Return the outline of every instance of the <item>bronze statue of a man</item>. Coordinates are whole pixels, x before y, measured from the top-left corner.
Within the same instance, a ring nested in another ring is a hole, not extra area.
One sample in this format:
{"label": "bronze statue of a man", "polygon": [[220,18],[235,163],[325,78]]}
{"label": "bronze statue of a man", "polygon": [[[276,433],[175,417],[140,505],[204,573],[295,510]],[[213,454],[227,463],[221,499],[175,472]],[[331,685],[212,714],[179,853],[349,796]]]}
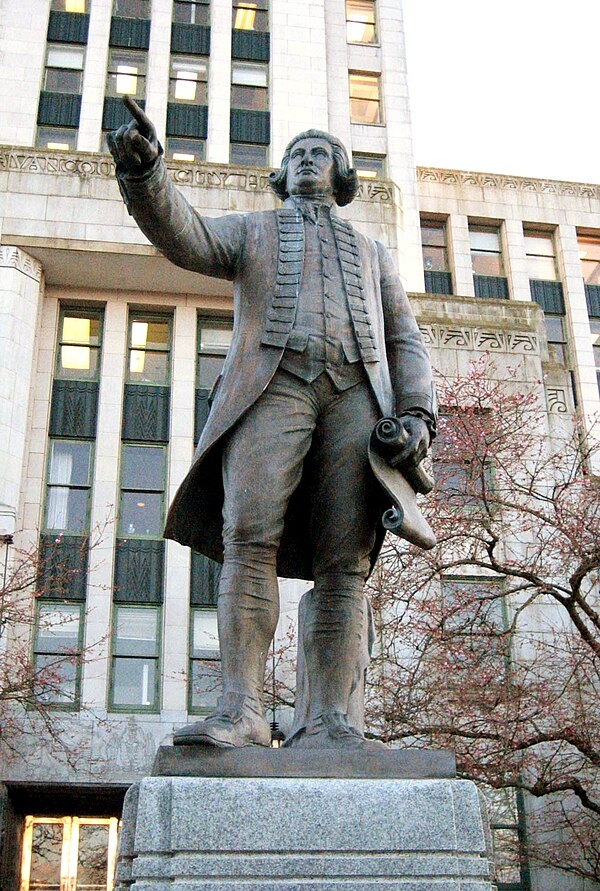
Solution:
{"label": "bronze statue of a man", "polygon": [[190,470],[169,509],[165,535],[223,563],[217,607],[224,690],[214,714],[175,733],[174,743],[223,746],[270,745],[270,733],[262,700],[266,656],[276,629],[279,610],[277,575],[314,580],[313,602],[303,630],[310,707],[305,725],[288,743],[297,746],[368,747],[372,744],[348,722],[349,699],[356,684],[357,655],[365,624],[363,588],[382,541],[381,512],[387,505],[371,471],[367,455],[370,433],[380,417],[397,414],[409,436],[400,460],[416,464],[426,453],[435,425],[435,401],[430,365],[410,306],[387,250],[335,215],[335,206],[349,204],[359,185],[342,143],[327,133],[312,129],[296,136],[287,146],[280,171],[271,175],[271,186],[284,203],[280,210],[202,218],[172,185],[160,156],[162,152],[152,123],[131,99],[126,101],[134,120],[113,134],[111,145],[121,190],[131,214],[150,241],[176,265],[204,274],[228,279],[234,282],[234,328],[232,344],[214,392],[214,401]]}

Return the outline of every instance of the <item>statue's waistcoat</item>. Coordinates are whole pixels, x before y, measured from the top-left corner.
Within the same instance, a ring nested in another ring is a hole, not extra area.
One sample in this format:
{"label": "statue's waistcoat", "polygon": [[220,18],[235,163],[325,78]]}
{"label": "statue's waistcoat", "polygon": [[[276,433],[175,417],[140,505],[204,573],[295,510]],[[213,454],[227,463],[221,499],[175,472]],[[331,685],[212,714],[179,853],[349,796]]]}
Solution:
{"label": "statue's waistcoat", "polygon": [[[276,280],[267,310],[261,343],[282,348],[287,345],[295,322],[304,264],[305,250],[304,220],[298,208],[282,208],[277,211],[279,244]],[[337,253],[341,268],[343,285],[358,347],[363,362],[377,362],[379,357],[366,302],[362,273],[362,266],[355,232],[349,223],[331,215],[331,221]]]}

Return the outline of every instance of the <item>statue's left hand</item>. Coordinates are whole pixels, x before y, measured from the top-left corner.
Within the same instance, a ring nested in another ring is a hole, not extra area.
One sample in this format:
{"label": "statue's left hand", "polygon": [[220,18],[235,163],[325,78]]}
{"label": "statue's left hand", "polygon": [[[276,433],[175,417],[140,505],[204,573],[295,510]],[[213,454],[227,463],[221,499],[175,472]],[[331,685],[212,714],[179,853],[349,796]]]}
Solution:
{"label": "statue's left hand", "polygon": [[429,431],[427,425],[423,419],[419,417],[410,415],[402,415],[399,419],[406,432],[408,439],[406,443],[403,447],[394,457],[394,466],[400,467],[403,465],[416,466],[426,456],[430,441]]}

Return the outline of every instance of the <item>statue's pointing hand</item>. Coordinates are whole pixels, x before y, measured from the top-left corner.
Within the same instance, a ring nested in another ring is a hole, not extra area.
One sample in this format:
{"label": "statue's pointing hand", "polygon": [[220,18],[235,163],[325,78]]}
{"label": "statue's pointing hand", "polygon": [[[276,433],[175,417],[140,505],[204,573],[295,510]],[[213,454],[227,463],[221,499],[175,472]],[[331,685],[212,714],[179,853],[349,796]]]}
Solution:
{"label": "statue's pointing hand", "polygon": [[125,96],[122,100],[133,118],[127,125],[123,125],[117,130],[108,135],[108,145],[116,164],[129,173],[139,175],[152,166],[162,152],[159,144],[155,127],[140,106],[129,96]]}

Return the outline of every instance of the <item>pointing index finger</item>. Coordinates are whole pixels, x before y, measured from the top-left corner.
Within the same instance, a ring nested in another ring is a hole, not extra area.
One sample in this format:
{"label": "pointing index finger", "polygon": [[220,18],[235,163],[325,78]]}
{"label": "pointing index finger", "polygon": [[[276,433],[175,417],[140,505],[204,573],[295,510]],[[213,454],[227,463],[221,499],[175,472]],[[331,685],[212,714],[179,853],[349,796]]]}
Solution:
{"label": "pointing index finger", "polygon": [[131,96],[127,95],[123,97],[123,102],[130,113],[139,125],[140,131],[142,135],[149,134],[153,131],[153,126],[150,120],[147,116],[144,111]]}

